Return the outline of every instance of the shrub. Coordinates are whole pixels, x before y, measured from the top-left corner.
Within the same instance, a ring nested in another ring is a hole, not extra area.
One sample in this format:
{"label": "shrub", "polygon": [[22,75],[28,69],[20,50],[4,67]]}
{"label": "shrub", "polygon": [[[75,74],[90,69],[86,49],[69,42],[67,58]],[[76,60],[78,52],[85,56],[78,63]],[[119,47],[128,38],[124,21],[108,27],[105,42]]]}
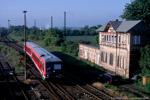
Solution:
{"label": "shrub", "polygon": [[58,37],[49,36],[45,38],[43,42],[44,44],[44,46],[50,46],[48,45],[56,46],[60,46],[60,45],[63,40],[62,39]]}

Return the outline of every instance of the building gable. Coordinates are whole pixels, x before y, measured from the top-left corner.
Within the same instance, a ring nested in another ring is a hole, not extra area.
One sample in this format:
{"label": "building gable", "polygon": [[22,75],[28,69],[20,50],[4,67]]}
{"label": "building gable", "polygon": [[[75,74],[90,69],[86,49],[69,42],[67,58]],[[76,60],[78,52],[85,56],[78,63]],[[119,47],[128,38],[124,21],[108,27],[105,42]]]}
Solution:
{"label": "building gable", "polygon": [[[109,22],[98,29],[95,31],[100,32],[108,32],[112,30],[114,32],[115,32],[117,28],[118,28],[122,21],[109,21]],[[109,31],[109,29],[110,29],[110,30]]]}

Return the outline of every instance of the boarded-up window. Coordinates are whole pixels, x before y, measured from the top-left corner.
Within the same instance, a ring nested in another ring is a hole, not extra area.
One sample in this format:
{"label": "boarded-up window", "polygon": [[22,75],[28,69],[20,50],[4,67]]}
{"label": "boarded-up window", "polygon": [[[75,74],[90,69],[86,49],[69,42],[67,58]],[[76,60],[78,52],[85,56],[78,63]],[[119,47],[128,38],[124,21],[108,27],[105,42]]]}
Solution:
{"label": "boarded-up window", "polygon": [[113,54],[111,52],[110,57],[110,59],[109,64],[112,65],[113,65]]}

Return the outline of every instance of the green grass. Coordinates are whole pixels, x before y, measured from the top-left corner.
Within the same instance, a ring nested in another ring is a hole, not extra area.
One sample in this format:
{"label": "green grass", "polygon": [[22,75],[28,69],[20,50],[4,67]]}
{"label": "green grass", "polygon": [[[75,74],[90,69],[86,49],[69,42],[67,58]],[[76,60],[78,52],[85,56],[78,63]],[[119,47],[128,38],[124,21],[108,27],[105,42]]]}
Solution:
{"label": "green grass", "polygon": [[94,37],[96,36],[66,36],[66,39],[69,41],[73,41],[71,42],[78,40],[83,40],[90,41],[92,44],[94,41]]}

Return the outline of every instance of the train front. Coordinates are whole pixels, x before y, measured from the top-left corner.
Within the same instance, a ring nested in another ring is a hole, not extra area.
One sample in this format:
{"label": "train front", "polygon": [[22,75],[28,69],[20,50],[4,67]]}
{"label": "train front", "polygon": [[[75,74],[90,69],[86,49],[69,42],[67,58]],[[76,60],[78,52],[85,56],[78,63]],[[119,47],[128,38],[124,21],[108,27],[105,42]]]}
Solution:
{"label": "train front", "polygon": [[62,75],[62,71],[63,67],[62,62],[59,58],[53,58],[46,60],[45,65],[46,78],[55,77],[60,77],[61,79]]}

